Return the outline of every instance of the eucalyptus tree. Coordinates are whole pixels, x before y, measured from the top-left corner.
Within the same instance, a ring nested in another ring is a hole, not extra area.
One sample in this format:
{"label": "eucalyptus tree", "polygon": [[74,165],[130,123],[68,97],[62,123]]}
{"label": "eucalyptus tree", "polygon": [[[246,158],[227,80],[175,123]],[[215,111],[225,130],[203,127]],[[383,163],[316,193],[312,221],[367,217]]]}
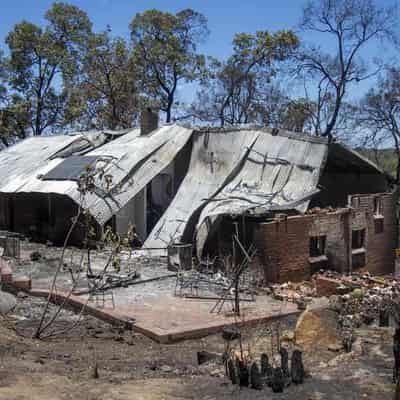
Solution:
{"label": "eucalyptus tree", "polygon": [[172,113],[176,100],[176,94],[180,84],[194,81],[200,77],[203,72],[204,57],[197,52],[198,45],[202,43],[208,35],[207,20],[202,14],[190,9],[185,9],[174,14],[153,9],[136,15],[130,24],[131,38],[135,63],[141,78],[141,89],[145,97],[149,101],[157,103],[162,111],[166,113],[166,122],[170,122],[172,118]]}
{"label": "eucalyptus tree", "polygon": [[361,113],[360,122],[364,128],[366,144],[376,149],[383,147],[392,147],[396,156],[396,182],[400,184],[400,69],[392,67],[386,70],[384,75],[380,78],[377,85],[369,90],[361,102]]}
{"label": "eucalyptus tree", "polygon": [[215,123],[220,125],[255,122],[270,122],[272,114],[271,101],[276,104],[284,98],[279,91],[273,90],[273,81],[279,64],[289,59],[291,55],[298,47],[299,41],[296,35],[291,31],[279,31],[272,34],[267,31],[259,31],[254,34],[242,33],[236,34],[233,40],[233,53],[225,62],[210,57],[207,67],[207,72],[201,82],[201,88],[192,109],[197,118],[204,121]]}
{"label": "eucalyptus tree", "polygon": [[29,107],[31,134],[36,135],[42,135],[48,128],[62,123],[67,95],[66,87],[70,86],[79,72],[82,57],[86,50],[87,41],[91,34],[92,25],[86,13],[75,6],[60,2],[56,2],[45,14],[46,26],[41,27],[27,21],[23,21],[15,25],[14,29],[9,33],[6,39],[10,54],[9,65],[9,84],[14,93]]}
{"label": "eucalyptus tree", "polygon": [[[297,55],[297,59],[299,70],[307,82],[314,81],[313,86],[308,92],[315,106],[314,115],[315,119],[314,128],[317,135],[331,137],[338,126],[350,88],[354,89],[357,84],[368,79],[379,71],[379,67],[373,70],[363,55],[369,45],[375,43],[392,42],[397,43],[396,31],[397,27],[397,10],[396,6],[384,7],[373,0],[311,0],[304,6],[302,19],[300,24],[303,31],[318,38],[325,45],[319,46],[312,44],[302,46]],[[333,47],[328,51],[328,46]]]}
{"label": "eucalyptus tree", "polygon": [[79,82],[72,89],[69,97],[66,118],[70,123],[84,127],[94,126],[98,128],[119,129],[132,127],[137,119],[139,108],[138,79],[135,66],[129,49],[124,39],[119,37],[112,38],[109,30],[99,34],[93,34],[88,43],[87,51],[83,57],[82,68]]}

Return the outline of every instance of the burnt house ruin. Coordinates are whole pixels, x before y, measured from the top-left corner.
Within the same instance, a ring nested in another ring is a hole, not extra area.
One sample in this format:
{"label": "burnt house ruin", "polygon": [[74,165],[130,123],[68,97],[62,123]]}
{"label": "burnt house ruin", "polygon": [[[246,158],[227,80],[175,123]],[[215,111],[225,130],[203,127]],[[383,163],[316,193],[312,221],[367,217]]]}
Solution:
{"label": "burnt house ruin", "polygon": [[[112,176],[112,188],[105,194],[101,187],[93,193],[85,196],[85,208],[89,209],[95,226],[100,230],[100,226],[109,225],[122,236],[127,232],[129,224],[135,224],[139,236],[144,240],[159,217],[168,206],[184,176],[190,155],[190,142],[192,131],[179,126],[166,126],[157,128],[158,116],[149,109],[142,115],[141,128],[121,131],[86,132],[60,136],[32,137],[24,140],[0,153],[0,229],[24,234],[36,241],[50,241],[56,244],[62,244],[71,225],[71,218],[77,215],[78,207],[82,200],[78,188],[77,181],[89,165],[101,166],[103,173]],[[72,233],[70,243],[77,245],[81,244],[83,235],[82,225],[78,224]]]}
{"label": "burnt house ruin", "polygon": [[[198,259],[217,256],[222,257],[230,254],[233,223],[239,232],[243,243],[257,246],[256,261],[266,282],[307,279],[320,268],[330,268],[344,273],[363,269],[379,274],[393,271],[397,241],[396,194],[389,177],[370,161],[343,145],[323,138],[279,130],[248,126],[223,129],[190,129],[174,124],[157,127],[158,117],[148,109],[143,117],[140,128],[122,132],[106,131],[71,135],[29,138],[0,153],[0,229],[23,233],[37,240],[61,243],[79,204],[77,179],[88,164],[102,163],[105,171],[113,177],[113,185],[118,188],[110,198],[94,193],[85,198],[85,203],[98,226],[108,224],[122,236],[130,223],[135,224],[146,249],[165,249],[173,243],[191,243]],[[77,228],[72,237],[78,245],[82,233]]]}
{"label": "burnt house ruin", "polygon": [[193,133],[192,156],[188,171],[171,204],[147,239],[145,246],[158,247],[168,242],[171,237],[176,241],[194,243],[198,259],[208,256],[222,258],[232,253],[232,235],[235,228],[240,233],[241,241],[247,245],[255,244],[257,248],[257,263],[265,282],[279,282],[306,279],[323,267],[345,273],[364,269],[376,274],[393,272],[397,240],[396,193],[390,182],[390,178],[374,164],[354,151],[338,143],[330,143],[323,138],[277,130],[254,128],[231,129],[224,130],[210,130]]}

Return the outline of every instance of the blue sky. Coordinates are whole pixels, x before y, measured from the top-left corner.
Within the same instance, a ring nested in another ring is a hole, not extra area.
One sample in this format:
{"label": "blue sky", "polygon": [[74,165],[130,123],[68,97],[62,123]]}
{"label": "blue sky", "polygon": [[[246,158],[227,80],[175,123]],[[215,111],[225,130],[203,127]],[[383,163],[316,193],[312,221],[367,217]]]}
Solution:
{"label": "blue sky", "polygon": [[[197,0],[190,1],[172,0],[64,0],[76,5],[86,11],[93,23],[96,31],[104,30],[109,24],[115,34],[129,38],[128,26],[135,14],[150,8],[156,8],[167,11],[175,12],[184,8],[192,8],[204,14],[208,19],[210,34],[208,39],[199,50],[205,54],[221,58],[225,58],[230,54],[232,37],[238,32],[254,32],[258,30],[264,30],[275,31],[281,29],[295,29],[299,21],[305,0]],[[44,24],[43,15],[53,2],[52,0],[0,0],[0,46],[5,47],[4,40],[7,34],[13,27],[17,23],[23,19],[39,24]],[[372,46],[363,54],[369,57],[393,54],[377,46]],[[354,92],[357,97],[369,87],[370,83],[364,83]],[[387,5],[392,4],[394,0],[376,0],[379,5]],[[321,38],[317,36],[312,37],[303,35],[306,39],[321,42]],[[324,40],[326,51],[326,41]]]}
{"label": "blue sky", "polygon": [[[68,2],[77,5],[88,13],[96,30],[102,30],[109,24],[115,34],[128,37],[128,24],[135,14],[150,8],[156,8],[167,11],[175,12],[184,8],[192,8],[207,16],[211,33],[207,42],[201,49],[205,53],[223,58],[229,54],[232,37],[237,32],[253,32],[257,30],[267,29],[273,31],[280,29],[293,27],[297,23],[301,13],[301,6],[304,1],[292,0],[216,0],[188,1],[176,0],[172,1],[160,0],[73,0]],[[49,0],[1,0],[0,27],[0,39],[4,44],[4,38],[18,21],[25,19],[39,24],[43,23],[43,14],[51,5],[53,1]]]}

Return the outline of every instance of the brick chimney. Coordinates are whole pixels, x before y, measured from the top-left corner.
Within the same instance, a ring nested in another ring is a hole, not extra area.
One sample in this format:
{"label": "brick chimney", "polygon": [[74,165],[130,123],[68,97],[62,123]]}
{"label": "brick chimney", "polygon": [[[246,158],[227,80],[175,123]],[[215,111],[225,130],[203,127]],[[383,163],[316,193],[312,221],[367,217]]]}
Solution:
{"label": "brick chimney", "polygon": [[140,135],[146,135],[155,130],[158,128],[159,118],[158,112],[153,110],[151,107],[146,107],[142,110],[140,118]]}

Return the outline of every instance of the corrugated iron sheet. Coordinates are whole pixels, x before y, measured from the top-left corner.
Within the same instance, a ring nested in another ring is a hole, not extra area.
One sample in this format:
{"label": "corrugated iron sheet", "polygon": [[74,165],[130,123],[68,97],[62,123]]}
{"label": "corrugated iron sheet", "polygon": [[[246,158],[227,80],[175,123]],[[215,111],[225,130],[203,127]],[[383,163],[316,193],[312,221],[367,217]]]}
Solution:
{"label": "corrugated iron sheet", "polygon": [[83,135],[66,135],[62,136],[34,137],[28,138],[11,147],[0,152],[0,191],[9,193],[18,192],[30,192],[32,183],[36,180],[42,168],[45,168],[50,162],[50,158],[55,154],[80,141]]}
{"label": "corrugated iron sheet", "polygon": [[[85,196],[85,205],[89,208],[92,215],[101,224],[105,222],[120,209],[160,172],[169,165],[181,148],[185,145],[192,135],[192,130],[175,125],[166,125],[148,135],[140,136],[140,129],[134,129],[122,136],[91,151],[85,153],[85,156],[95,156],[108,160],[103,172],[113,177],[113,185],[119,187],[111,196],[89,195]],[[0,192],[30,192],[55,193],[69,196],[73,200],[78,203],[81,197],[75,180],[45,180],[41,178],[65,160],[56,155],[68,153],[69,148],[77,148],[77,143],[82,140],[83,134],[74,136],[54,136],[29,138],[0,153]]]}
{"label": "corrugated iron sheet", "polygon": [[201,132],[195,132],[193,139],[193,146],[189,170],[172,202],[145,242],[143,247],[152,248],[165,247],[173,241],[180,241],[185,232],[193,221],[194,216],[199,213],[204,205],[220,191],[221,187],[223,187],[235,176],[242,161],[256,140],[258,133],[253,131],[232,131],[215,133]]}
{"label": "corrugated iron sheet", "polygon": [[239,172],[204,208],[200,216],[196,231],[197,252],[200,257],[206,240],[219,215],[263,214],[273,210],[296,210],[300,212],[306,211],[311,197],[315,193],[318,182],[327,154],[327,146],[325,141],[321,140],[314,141],[306,140],[301,136],[274,136],[268,132],[259,132],[257,139],[247,156]]}
{"label": "corrugated iron sheet", "polygon": [[[173,201],[146,241],[144,247],[163,247],[174,241],[195,240],[200,255],[205,242],[218,216],[226,214],[261,213],[275,209],[296,209],[301,212],[306,210],[310,197],[316,193],[316,188],[328,149],[326,140],[282,132],[274,136],[270,130],[242,129],[225,132],[201,133],[196,135],[189,171]],[[190,236],[194,231],[195,237]]]}
{"label": "corrugated iron sheet", "polygon": [[[176,125],[166,125],[145,136],[140,136],[139,128],[132,130],[108,143],[104,144],[105,134],[94,132],[72,136],[57,136],[29,138],[0,153],[0,192],[31,192],[54,193],[68,196],[78,203],[80,199],[76,181],[58,180],[46,181],[41,178],[62,162],[64,158],[76,152],[106,160],[105,173],[112,175],[114,184],[119,188],[110,196],[88,195],[85,200],[93,216],[102,224],[118,211],[157,175],[172,162],[177,154],[193,136],[193,145],[189,169],[174,199],[146,241],[144,247],[165,247],[172,242],[184,239],[191,242],[195,239],[199,256],[211,230],[220,216],[225,215],[266,213],[271,210],[296,210],[303,213],[307,208],[310,199],[317,191],[317,184],[328,153],[328,145],[325,139],[284,132],[276,133],[268,129],[248,128],[214,131],[195,131]],[[355,152],[335,143],[332,148],[339,159],[346,158],[350,164],[367,171],[381,172],[374,164],[359,157]],[[88,140],[94,149],[90,151],[87,145]]]}
{"label": "corrugated iron sheet", "polygon": [[[113,194],[112,198],[103,198],[96,196],[92,196],[87,199],[87,204],[93,215],[100,223],[104,223],[120,209],[152,180],[157,175],[172,162],[177,154],[189,140],[192,134],[192,130],[176,125],[168,125],[161,128],[149,135],[137,137],[134,141],[126,141],[126,135],[110,143],[98,149],[98,151],[88,153],[88,155],[104,155],[109,154],[114,155],[118,154],[118,158],[114,160],[107,172],[113,176],[114,183],[121,184],[117,191]],[[124,140],[123,145],[120,145],[119,140]]]}

